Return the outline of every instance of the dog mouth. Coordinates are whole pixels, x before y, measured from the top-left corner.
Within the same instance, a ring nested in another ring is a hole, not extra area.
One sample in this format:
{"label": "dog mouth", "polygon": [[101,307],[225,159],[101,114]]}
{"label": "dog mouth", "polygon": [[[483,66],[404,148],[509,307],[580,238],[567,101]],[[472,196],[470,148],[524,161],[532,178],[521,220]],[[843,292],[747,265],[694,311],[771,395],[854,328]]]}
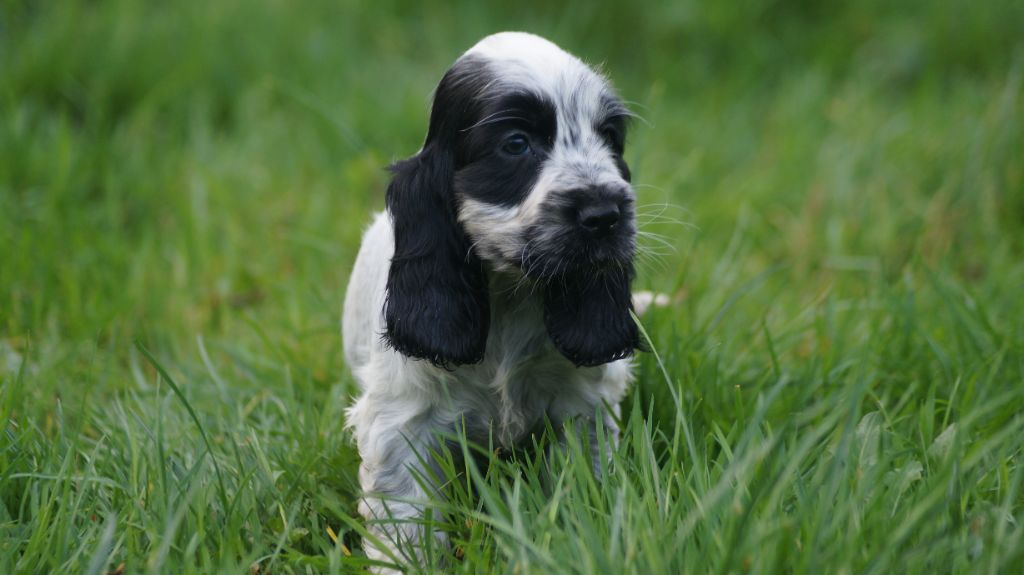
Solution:
{"label": "dog mouth", "polygon": [[527,242],[517,266],[526,277],[544,283],[559,281],[568,276],[577,276],[598,275],[632,267],[636,250],[635,235],[632,231],[624,231],[615,236],[603,238],[599,240],[575,237],[571,234],[535,234]]}

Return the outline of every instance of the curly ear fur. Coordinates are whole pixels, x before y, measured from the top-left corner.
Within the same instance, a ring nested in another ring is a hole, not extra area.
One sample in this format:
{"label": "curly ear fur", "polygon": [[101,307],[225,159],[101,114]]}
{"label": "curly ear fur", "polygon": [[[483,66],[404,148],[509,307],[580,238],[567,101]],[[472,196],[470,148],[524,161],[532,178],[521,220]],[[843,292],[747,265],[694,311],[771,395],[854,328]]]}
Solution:
{"label": "curly ear fur", "polygon": [[472,97],[486,79],[479,73],[480,61],[465,58],[447,72],[436,90],[426,142],[421,153],[392,165],[393,178],[386,193],[386,203],[393,222],[395,249],[389,272],[384,310],[386,330],[384,337],[390,346],[408,357],[424,359],[443,367],[480,362],[484,354],[490,318],[487,280],[482,262],[476,255],[456,216],[456,200],[452,187],[456,164],[457,134],[474,112]]}
{"label": "curly ear fur", "polygon": [[545,290],[544,305],[544,319],[547,330],[558,351],[578,366],[594,366],[629,357],[635,349],[642,349],[637,326],[631,314],[633,310],[630,287],[634,272],[631,266],[622,266],[586,274],[571,274],[548,283]]}
{"label": "curly ear fur", "polygon": [[384,309],[386,328],[385,337],[390,346],[407,356],[426,360],[440,366],[475,363],[483,358],[489,324],[489,308],[487,282],[482,263],[476,256],[456,219],[451,184],[453,168],[450,153],[427,146],[420,154],[393,166],[394,177],[387,191],[386,202],[393,221],[395,249],[388,276],[386,301]]}

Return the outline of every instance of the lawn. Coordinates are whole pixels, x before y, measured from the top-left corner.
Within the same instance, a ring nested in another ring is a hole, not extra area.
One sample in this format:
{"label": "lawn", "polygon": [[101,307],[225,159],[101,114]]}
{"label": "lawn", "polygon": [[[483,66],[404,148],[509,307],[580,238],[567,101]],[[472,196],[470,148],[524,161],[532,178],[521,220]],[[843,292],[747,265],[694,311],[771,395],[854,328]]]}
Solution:
{"label": "lawn", "polygon": [[641,353],[623,417],[623,438],[604,477],[595,480],[580,454],[545,466],[526,452],[472,466],[451,464],[443,527],[454,540],[448,569],[468,573],[1018,573],[1024,560],[1024,3],[1017,0],[860,1],[844,3],[680,0],[632,5],[607,2],[262,1],[11,1],[0,9],[0,573],[306,573],[359,571],[364,564],[356,505],[358,458],[343,415],[356,390],[342,358],[339,330],[342,296],[361,232],[383,203],[387,163],[417,151],[425,131],[430,91],[450,63],[480,37],[505,28],[539,32],[605,70],[639,116],[627,146],[646,236],[637,287],[671,294],[671,303],[640,318],[656,353]]}

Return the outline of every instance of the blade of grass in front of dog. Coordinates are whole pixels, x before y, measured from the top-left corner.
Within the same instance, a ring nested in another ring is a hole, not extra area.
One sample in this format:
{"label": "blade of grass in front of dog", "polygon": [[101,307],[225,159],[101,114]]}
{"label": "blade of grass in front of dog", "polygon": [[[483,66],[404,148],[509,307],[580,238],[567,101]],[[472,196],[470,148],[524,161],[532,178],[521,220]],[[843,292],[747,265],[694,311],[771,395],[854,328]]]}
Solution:
{"label": "blade of grass in front of dog", "polygon": [[[653,355],[664,379],[670,390],[676,409],[679,423],[676,427],[676,432],[681,431],[684,436],[692,464],[699,460],[697,451],[688,417],[685,411],[680,391],[675,384],[653,342],[636,313],[631,310],[630,313],[650,351]],[[672,445],[678,443],[673,440]]]}
{"label": "blade of grass in front of dog", "polygon": [[182,403],[197,427],[203,440],[207,450],[210,454],[218,484],[218,491],[222,506],[226,513],[229,508],[228,498],[221,471],[213,450],[212,445],[200,420],[189,402],[171,376],[140,341],[135,341],[136,347],[147,359],[150,363],[165,380]]}

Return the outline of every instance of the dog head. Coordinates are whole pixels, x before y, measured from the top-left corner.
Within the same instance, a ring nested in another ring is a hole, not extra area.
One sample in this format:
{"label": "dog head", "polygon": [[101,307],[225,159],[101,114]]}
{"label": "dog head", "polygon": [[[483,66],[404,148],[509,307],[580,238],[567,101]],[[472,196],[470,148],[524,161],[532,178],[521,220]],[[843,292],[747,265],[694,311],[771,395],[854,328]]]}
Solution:
{"label": "dog head", "polygon": [[407,356],[426,359],[437,365],[474,363],[483,358],[489,324],[488,272],[520,274],[543,290],[545,326],[557,349],[577,366],[594,366],[626,357],[639,346],[638,330],[632,318],[631,289],[635,243],[634,194],[623,155],[629,112],[602,76],[549,41],[526,33],[500,33],[485,38],[456,61],[436,88],[426,140],[419,154],[395,164],[386,200],[395,232],[395,253],[389,273],[385,308],[386,340],[394,348]]}

